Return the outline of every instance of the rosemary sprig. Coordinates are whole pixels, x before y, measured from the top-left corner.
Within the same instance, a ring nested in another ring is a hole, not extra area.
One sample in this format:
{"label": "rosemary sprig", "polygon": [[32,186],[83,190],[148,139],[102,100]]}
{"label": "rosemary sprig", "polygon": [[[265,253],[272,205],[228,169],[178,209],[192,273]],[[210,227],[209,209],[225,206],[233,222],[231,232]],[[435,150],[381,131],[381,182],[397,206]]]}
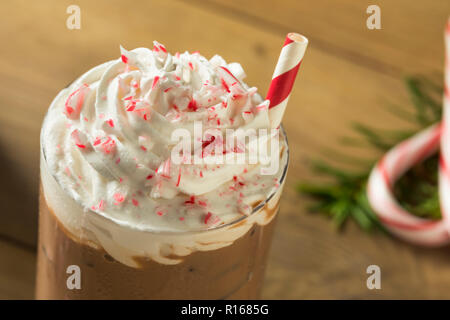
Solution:
{"label": "rosemary sprig", "polygon": [[[309,208],[311,212],[321,212],[331,217],[339,229],[348,219],[354,220],[363,230],[381,229],[385,230],[370,207],[366,194],[366,184],[371,169],[377,160],[373,159],[357,173],[336,167],[326,162],[311,160],[311,167],[316,173],[333,178],[331,183],[318,185],[313,183],[301,183],[297,186],[299,192],[315,200],[314,204]],[[381,154],[387,151],[398,143],[441,119],[442,106],[440,99],[443,88],[425,77],[408,77],[405,81],[412,103],[406,107],[401,107],[391,104],[387,110],[396,117],[414,124],[417,130],[381,130],[359,123],[352,124],[354,129],[358,135],[358,139],[346,137],[340,140],[345,144],[375,149]],[[437,185],[437,156],[433,156],[408,171],[395,185],[394,192],[400,204],[412,213],[418,216],[437,219],[441,216],[439,205]],[[346,156],[351,161],[357,163],[368,163],[364,160]]]}

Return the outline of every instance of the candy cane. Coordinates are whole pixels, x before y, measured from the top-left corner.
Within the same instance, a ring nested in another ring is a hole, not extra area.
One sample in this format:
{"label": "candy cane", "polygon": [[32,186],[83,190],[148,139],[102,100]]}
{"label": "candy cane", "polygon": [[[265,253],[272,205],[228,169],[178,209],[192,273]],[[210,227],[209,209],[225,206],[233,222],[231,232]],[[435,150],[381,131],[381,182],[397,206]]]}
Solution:
{"label": "candy cane", "polygon": [[444,83],[443,112],[441,146],[441,151],[439,165],[439,192],[442,216],[448,230],[450,231],[450,152],[450,78],[450,20],[449,18],[445,31],[445,60]]}
{"label": "candy cane", "polygon": [[425,159],[434,153],[439,148],[441,132],[441,126],[438,124],[427,129],[404,141],[389,151],[377,164],[373,169],[370,175],[368,182],[367,194],[371,206],[378,216],[383,224],[393,233],[407,241],[417,244],[432,246],[444,245],[450,241],[444,220],[438,221],[420,218],[413,215],[402,208],[395,199],[392,189],[397,179],[415,164]]}
{"label": "candy cane", "polygon": [[272,128],[277,128],[280,124],[284,114],[292,89],[308,43],[308,39],[301,35],[294,33],[289,33],[287,36],[279,57],[272,79],[266,98],[266,99],[270,100],[269,111],[269,116]]}
{"label": "candy cane", "polygon": [[[392,149],[379,161],[370,174],[367,191],[369,202],[381,221],[390,231],[406,241],[425,246],[441,246],[450,243],[450,126],[450,19],[445,30],[445,42],[446,50],[443,118],[442,123],[433,126],[404,141]],[[438,221],[416,217],[403,209],[395,199],[392,189],[397,179],[410,168],[436,152],[440,145],[441,151],[439,166],[439,195],[443,219]]]}

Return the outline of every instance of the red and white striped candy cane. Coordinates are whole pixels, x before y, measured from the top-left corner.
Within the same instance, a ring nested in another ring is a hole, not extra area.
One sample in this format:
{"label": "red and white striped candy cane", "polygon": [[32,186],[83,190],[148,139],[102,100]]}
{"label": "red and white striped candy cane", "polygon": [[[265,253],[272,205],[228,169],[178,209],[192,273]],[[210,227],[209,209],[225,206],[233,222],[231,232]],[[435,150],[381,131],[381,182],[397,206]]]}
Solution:
{"label": "red and white striped candy cane", "polygon": [[269,111],[269,116],[272,128],[277,128],[280,124],[289,99],[296,76],[308,44],[308,39],[305,37],[296,33],[289,33],[287,36],[279,57],[272,79],[266,98],[266,99],[270,100]]}
{"label": "red and white striped candy cane", "polygon": [[402,142],[388,152],[377,164],[373,169],[368,180],[367,191],[368,199],[371,206],[387,229],[404,240],[417,244],[431,246],[438,246],[443,245],[449,242],[449,236],[444,221],[436,221],[417,217],[408,212],[399,205],[393,194],[393,187],[397,179],[401,177],[409,168],[433,154],[439,148],[441,132],[441,125],[437,124]]}
{"label": "red and white striped candy cane", "polygon": [[448,230],[450,231],[450,152],[450,19],[448,19],[445,31],[445,59],[444,82],[443,112],[441,146],[439,168],[439,192],[442,216]]}
{"label": "red and white striped candy cane", "polygon": [[[441,246],[450,243],[450,102],[450,20],[446,24],[445,35],[446,56],[445,63],[445,75],[443,117],[442,123],[433,126],[404,141],[389,151],[378,163],[372,171],[368,181],[367,193],[370,204],[379,217],[382,223],[393,233],[407,241],[417,244],[429,246]],[[438,221],[416,217],[403,209],[395,199],[392,189],[396,180],[410,168],[436,152],[440,145],[441,149],[439,168],[439,195],[443,220]]]}

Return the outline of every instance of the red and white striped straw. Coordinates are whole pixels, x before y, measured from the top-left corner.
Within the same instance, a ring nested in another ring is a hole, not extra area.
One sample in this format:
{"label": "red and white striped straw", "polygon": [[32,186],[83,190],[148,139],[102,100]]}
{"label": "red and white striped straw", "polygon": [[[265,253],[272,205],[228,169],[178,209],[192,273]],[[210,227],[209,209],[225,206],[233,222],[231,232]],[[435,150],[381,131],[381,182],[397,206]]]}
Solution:
{"label": "red and white striped straw", "polygon": [[[378,163],[372,171],[368,181],[367,193],[370,204],[382,222],[391,232],[408,241],[417,244],[431,246],[442,246],[450,243],[450,18],[445,29],[445,74],[442,123],[433,126],[404,141],[389,151]],[[410,168],[435,152],[440,145],[439,178],[439,194],[442,220],[438,221],[416,217],[402,208],[395,199],[392,190],[396,180]]]}
{"label": "red and white striped straw", "polygon": [[444,86],[443,109],[442,129],[441,138],[441,147],[439,167],[439,192],[442,216],[447,229],[450,233],[450,156],[450,19],[448,19],[444,34],[445,52]]}
{"label": "red and white striped straw", "polygon": [[270,100],[269,111],[269,116],[271,124],[271,128],[277,128],[281,123],[296,77],[308,44],[308,39],[300,34],[294,33],[289,33],[287,36],[279,57],[272,79],[266,98],[266,99]]}

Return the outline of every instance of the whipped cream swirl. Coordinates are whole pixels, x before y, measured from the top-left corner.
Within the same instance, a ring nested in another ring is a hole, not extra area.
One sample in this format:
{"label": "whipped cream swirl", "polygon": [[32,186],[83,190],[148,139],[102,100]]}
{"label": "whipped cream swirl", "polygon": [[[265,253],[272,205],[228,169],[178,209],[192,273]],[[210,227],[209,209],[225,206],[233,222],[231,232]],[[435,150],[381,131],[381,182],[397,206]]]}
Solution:
{"label": "whipped cream swirl", "polygon": [[[161,43],[155,42],[153,49],[140,48],[129,51],[121,48],[121,57],[91,69],[59,94],[52,104],[43,126],[42,139],[45,155],[49,170],[66,192],[86,210],[91,210],[122,224],[145,230],[178,231],[206,229],[233,221],[251,212],[254,207],[279,188],[281,174],[287,162],[286,152],[282,153],[278,172],[274,175],[260,175],[261,164],[176,164],[171,161],[171,152],[177,142],[172,139],[173,130],[183,128],[194,134],[194,122],[201,122],[203,130],[214,129],[224,133],[226,129],[270,129],[268,110],[269,101],[264,101],[254,88],[248,87],[243,81],[245,74],[239,63],[227,63],[218,55],[209,60],[196,52],[171,55]],[[203,140],[199,145],[202,149],[213,141]],[[246,152],[234,149],[225,151],[233,153]],[[284,139],[280,139],[283,151]]]}

